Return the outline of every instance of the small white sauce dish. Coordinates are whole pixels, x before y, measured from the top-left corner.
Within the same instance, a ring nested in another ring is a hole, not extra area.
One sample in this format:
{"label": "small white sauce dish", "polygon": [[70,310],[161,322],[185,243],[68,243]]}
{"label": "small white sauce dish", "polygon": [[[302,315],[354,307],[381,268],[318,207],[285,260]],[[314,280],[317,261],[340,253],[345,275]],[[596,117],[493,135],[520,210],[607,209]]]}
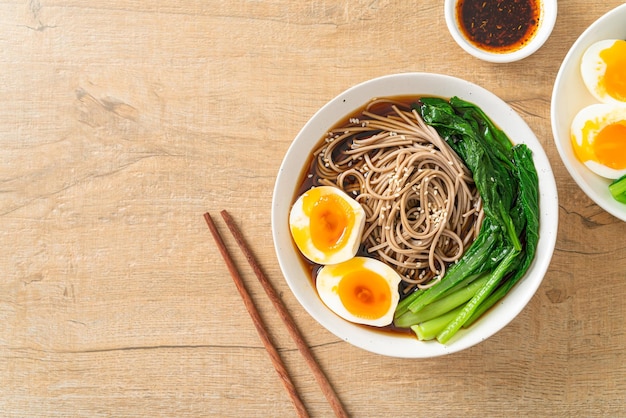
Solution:
{"label": "small white sauce dish", "polygon": [[464,50],[471,55],[484,61],[496,63],[508,63],[518,61],[526,58],[537,51],[546,41],[551,34],[556,22],[557,14],[557,0],[539,0],[540,8],[539,22],[535,33],[532,38],[518,49],[513,50],[509,52],[491,52],[480,48],[474,45],[465,35],[460,27],[456,11],[459,0],[444,0],[444,12],[446,24],[451,35],[457,44]]}

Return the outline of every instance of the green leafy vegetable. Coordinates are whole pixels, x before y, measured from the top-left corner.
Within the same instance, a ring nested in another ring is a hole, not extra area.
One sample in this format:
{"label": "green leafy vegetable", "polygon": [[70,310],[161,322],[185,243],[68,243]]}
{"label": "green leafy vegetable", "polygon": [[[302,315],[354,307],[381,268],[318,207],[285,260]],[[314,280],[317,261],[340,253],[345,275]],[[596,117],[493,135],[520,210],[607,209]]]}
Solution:
{"label": "green leafy vegetable", "polygon": [[[437,323],[436,338],[442,343],[449,341],[461,327],[468,326],[503,297],[524,275],[535,256],[539,235],[539,209],[538,178],[530,150],[525,144],[513,145],[505,133],[496,126],[478,106],[453,96],[449,101],[438,98],[423,98],[416,107],[427,124],[433,126],[465,163],[471,172],[483,203],[484,219],[478,236],[459,261],[450,267],[444,277],[436,284],[429,288],[413,292],[398,305],[395,322],[397,326],[410,327],[421,340],[420,335],[433,335],[424,332],[422,325]],[[434,317],[432,311],[440,315]]]}

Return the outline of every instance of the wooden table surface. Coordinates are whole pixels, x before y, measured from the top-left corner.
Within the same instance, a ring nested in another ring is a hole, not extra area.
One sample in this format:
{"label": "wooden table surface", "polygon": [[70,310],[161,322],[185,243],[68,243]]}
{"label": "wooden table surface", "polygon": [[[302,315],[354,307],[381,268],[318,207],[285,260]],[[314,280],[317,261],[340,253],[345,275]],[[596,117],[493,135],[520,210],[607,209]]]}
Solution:
{"label": "wooden table surface", "polygon": [[[553,143],[550,122],[550,98],[554,80],[564,55],[584,29],[621,0],[570,0],[560,2],[558,19],[550,40],[532,57],[510,65],[481,62],[460,50],[446,30],[441,0],[316,1],[218,1],[176,0],[171,2],[31,0],[2,2],[0,6],[0,147],[2,163],[0,167],[0,415],[16,417],[62,416],[289,417],[295,413],[201,216],[227,209],[236,220],[349,413],[354,417],[478,416],[626,416],[626,280],[626,224],[606,213],[586,197],[567,173]],[[507,327],[488,340],[466,351],[430,360],[406,360],[375,355],[347,344],[318,325],[294,299],[279,270],[271,236],[270,210],[274,180],[283,157],[294,136],[319,107],[350,86],[380,75],[410,71],[438,72],[464,78],[489,89],[513,106],[534,130],[551,161],[559,189],[560,221],[555,253],[545,280],[525,310]],[[332,416],[332,412],[303,359],[243,257],[234,256],[311,417]]]}

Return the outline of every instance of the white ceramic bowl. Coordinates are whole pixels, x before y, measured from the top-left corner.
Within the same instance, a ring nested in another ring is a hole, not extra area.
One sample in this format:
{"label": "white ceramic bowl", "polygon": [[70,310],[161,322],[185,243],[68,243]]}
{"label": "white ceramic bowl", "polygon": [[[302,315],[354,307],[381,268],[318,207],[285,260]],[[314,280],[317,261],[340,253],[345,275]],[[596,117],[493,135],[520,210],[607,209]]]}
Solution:
{"label": "white ceramic bowl", "polygon": [[[422,358],[438,356],[463,350],[487,339],[505,326],[519,314],[532,297],[539,286],[549,265],[556,240],[558,219],[558,202],[556,185],[550,164],[545,153],[533,132],[518,114],[507,104],[490,92],[470,82],[448,76],[424,73],[405,73],[376,78],[353,87],[342,93],[324,106],[306,123],[289,148],[278,173],[273,194],[272,213],[272,231],[278,260],[285,278],[294,295],[308,313],[330,332],[349,343],[368,351],[388,356],[408,358]],[[331,127],[374,97],[397,96],[402,95],[425,95],[447,97],[458,96],[479,106],[506,132],[514,143],[526,143],[532,150],[540,181],[540,237],[536,258],[525,276],[500,303],[469,328],[459,331],[446,346],[435,341],[421,342],[417,338],[382,332],[347,322],[336,315],[325,306],[318,296],[309,274],[305,269],[297,249],[291,238],[288,221],[290,208],[298,188],[300,179],[311,152]]]}
{"label": "white ceramic bowl", "polygon": [[599,176],[592,172],[576,158],[570,140],[570,125],[576,113],[584,107],[597,102],[585,87],[580,72],[580,60],[587,47],[596,42],[605,39],[626,39],[626,3],[610,11],[601,17],[584,31],[572,46],[564,59],[557,75],[553,89],[551,103],[551,120],[554,139],[556,147],[565,166],[574,180],[587,196],[602,208],[622,221],[626,221],[626,205],[613,199],[608,189],[610,181]]}
{"label": "white ceramic bowl", "polygon": [[497,63],[505,63],[517,61],[526,58],[538,50],[545,42],[549,37],[554,27],[557,16],[557,0],[540,0],[541,9],[539,23],[536,34],[531,40],[519,49],[506,53],[498,53],[486,51],[475,46],[468,40],[460,29],[458,20],[456,16],[456,6],[459,0],[444,0],[444,13],[446,24],[451,35],[458,45],[467,52],[475,57],[485,61]]}

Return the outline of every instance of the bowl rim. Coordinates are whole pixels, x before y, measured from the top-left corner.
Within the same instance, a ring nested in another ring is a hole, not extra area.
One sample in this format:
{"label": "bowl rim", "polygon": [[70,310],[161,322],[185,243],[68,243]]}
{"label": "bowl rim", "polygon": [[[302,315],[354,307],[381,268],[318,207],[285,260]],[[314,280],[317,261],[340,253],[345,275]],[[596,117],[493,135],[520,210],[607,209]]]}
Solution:
{"label": "bowl rim", "polygon": [[[321,107],[303,126],[290,145],[280,166],[273,191],[271,212],[272,236],[280,268],[291,291],[304,309],[323,327],[337,337],[355,346],[374,353],[392,357],[411,358],[430,358],[453,353],[472,347],[498,332],[513,320],[524,308],[535,294],[547,271],[555,246],[558,227],[558,198],[556,184],[549,160],[536,136],[518,113],[494,94],[483,88],[466,80],[442,74],[413,72],[387,75],[365,81],[347,89]],[[527,273],[516,285],[490,312],[475,323],[467,330],[462,330],[447,344],[418,341],[414,336],[403,336],[382,332],[350,323],[338,317],[323,305],[302,262],[289,233],[288,216],[305,165],[313,148],[323,137],[327,130],[340,120],[374,97],[413,95],[435,95],[443,97],[459,96],[480,106],[499,126],[503,127],[514,142],[527,144],[532,150],[540,181],[540,238],[537,254]]]}
{"label": "bowl rim", "polygon": [[558,11],[557,0],[540,0],[541,12],[540,23],[536,33],[530,42],[519,49],[506,53],[496,53],[483,50],[473,45],[469,41],[462,33],[458,25],[456,17],[456,5],[459,0],[444,0],[444,15],[447,28],[455,42],[466,52],[475,57],[488,62],[497,63],[508,63],[518,61],[528,57],[536,52],[540,49],[550,36],[553,30],[557,19]]}
{"label": "bowl rim", "polygon": [[[616,20],[616,26],[622,27],[621,38],[626,38],[626,28],[623,24],[623,20],[626,16],[626,4],[622,4],[606,12],[585,29],[571,46],[564,58],[556,75],[552,91],[550,108],[553,139],[561,160],[570,175],[581,190],[596,204],[608,213],[621,220],[626,222],[626,210],[623,204],[616,201],[612,198],[608,190],[609,179],[604,179],[592,172],[575,158],[569,139],[569,129],[572,119],[577,111],[590,104],[599,103],[587,90],[581,78],[579,67],[580,58],[588,46],[595,42],[600,40],[620,37],[609,33],[614,33],[613,26],[608,26],[607,21]],[[560,95],[563,90],[570,93],[575,90],[579,92],[579,96],[575,100],[569,99],[561,103]],[[567,110],[570,114],[566,123],[564,114]],[[580,88],[574,89],[573,84],[578,84]],[[589,184],[590,180],[596,184]]]}

